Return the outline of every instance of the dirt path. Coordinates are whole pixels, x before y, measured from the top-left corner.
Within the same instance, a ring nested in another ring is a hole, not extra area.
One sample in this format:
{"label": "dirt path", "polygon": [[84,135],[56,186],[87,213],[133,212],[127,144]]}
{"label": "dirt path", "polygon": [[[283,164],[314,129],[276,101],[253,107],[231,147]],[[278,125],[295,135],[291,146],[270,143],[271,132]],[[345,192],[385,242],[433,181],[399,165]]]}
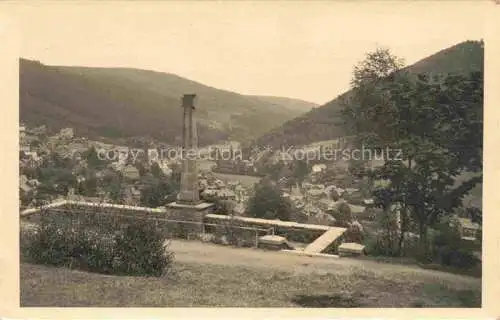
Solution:
{"label": "dirt path", "polygon": [[421,269],[417,266],[400,265],[370,261],[345,258],[334,258],[301,256],[285,252],[279,252],[248,248],[235,248],[195,241],[191,241],[171,240],[170,249],[174,252],[176,261],[188,263],[209,264],[246,267],[251,268],[265,269],[269,268],[294,273],[343,273],[347,274],[351,273],[354,269],[361,268],[375,272],[387,273],[388,272],[399,274],[403,276],[406,274],[416,275],[431,279],[434,278],[454,282],[458,282],[476,284],[481,282],[481,279],[438,271]]}
{"label": "dirt path", "polygon": [[[481,284],[481,279],[467,276],[453,274],[439,271],[423,269],[417,266],[393,264],[362,260],[353,258],[340,258],[318,257],[301,256],[286,252],[270,251],[252,248],[236,248],[197,241],[175,240],[170,240],[170,250],[174,252],[176,261],[184,263],[247,267],[253,269],[270,269],[300,274],[304,273],[308,274],[313,273],[323,274],[330,273],[350,275],[355,269],[362,269],[382,275],[393,275],[403,277],[416,276],[430,280],[443,280],[447,282],[476,285]],[[31,223],[22,223],[22,227],[30,227]]]}

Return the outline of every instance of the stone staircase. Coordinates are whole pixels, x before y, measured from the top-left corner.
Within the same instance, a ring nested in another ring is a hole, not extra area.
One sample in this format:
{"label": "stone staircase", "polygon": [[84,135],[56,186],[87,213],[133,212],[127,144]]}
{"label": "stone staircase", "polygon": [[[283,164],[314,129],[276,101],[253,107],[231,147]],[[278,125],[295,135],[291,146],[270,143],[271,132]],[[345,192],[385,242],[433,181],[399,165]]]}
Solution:
{"label": "stone staircase", "polygon": [[333,242],[340,236],[344,233],[346,229],[342,228],[331,228],[331,229],[327,231],[324,233],[314,241],[307,246],[303,251],[305,253],[309,253],[311,254],[316,253],[320,253],[323,251]]}

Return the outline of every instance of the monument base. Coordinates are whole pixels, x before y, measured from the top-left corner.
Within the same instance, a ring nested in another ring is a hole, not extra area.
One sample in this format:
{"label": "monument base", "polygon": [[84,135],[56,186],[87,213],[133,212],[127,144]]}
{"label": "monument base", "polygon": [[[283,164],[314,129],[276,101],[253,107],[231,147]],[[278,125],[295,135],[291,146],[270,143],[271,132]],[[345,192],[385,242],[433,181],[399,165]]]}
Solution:
{"label": "monument base", "polygon": [[205,215],[213,212],[214,208],[214,203],[202,202],[197,203],[193,203],[173,202],[166,205],[166,218],[170,220],[177,220],[179,225],[187,234],[187,238],[192,238],[204,233],[204,219]]}

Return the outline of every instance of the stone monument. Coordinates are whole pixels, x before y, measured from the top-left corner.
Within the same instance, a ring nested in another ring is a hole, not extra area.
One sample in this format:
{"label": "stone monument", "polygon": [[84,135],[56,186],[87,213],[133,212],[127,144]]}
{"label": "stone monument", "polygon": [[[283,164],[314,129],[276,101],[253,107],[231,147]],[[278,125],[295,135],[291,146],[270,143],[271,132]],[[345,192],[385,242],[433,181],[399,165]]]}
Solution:
{"label": "stone monument", "polygon": [[214,204],[200,200],[198,181],[198,168],[197,164],[198,152],[198,146],[196,124],[194,113],[195,109],[195,94],[185,94],[182,98],[183,117],[182,154],[182,167],[180,192],[177,196],[177,201],[172,203],[167,204],[168,219],[191,221],[201,223],[195,228],[193,228],[194,224],[188,229],[194,229],[197,233],[203,226],[203,219],[205,214],[212,212]]}
{"label": "stone monument", "polygon": [[183,95],[182,103],[183,115],[182,155],[183,169],[181,176],[181,188],[177,198],[178,202],[192,205],[200,203],[198,185],[198,177],[197,158],[198,152],[196,124],[194,117],[195,108],[194,103],[196,95],[192,94]]}

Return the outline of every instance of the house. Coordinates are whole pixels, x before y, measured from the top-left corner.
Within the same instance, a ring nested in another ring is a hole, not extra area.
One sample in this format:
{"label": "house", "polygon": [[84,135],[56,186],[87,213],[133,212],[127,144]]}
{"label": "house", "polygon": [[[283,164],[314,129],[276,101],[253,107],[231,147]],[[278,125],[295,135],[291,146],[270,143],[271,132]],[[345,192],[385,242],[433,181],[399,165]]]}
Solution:
{"label": "house", "polygon": [[140,174],[138,169],[132,165],[126,165],[122,170],[122,172],[125,178],[131,180],[136,180],[140,179]]}
{"label": "house", "polygon": [[29,179],[24,175],[21,175],[20,178],[20,183],[19,185],[21,190],[26,193],[30,192],[32,189],[32,188],[28,183]]}
{"label": "house", "polygon": [[306,195],[310,197],[310,198],[317,199],[322,198],[327,196],[326,192],[325,194],[325,189],[323,185],[311,185],[311,187],[306,191]]}
{"label": "house", "polygon": [[224,188],[225,186],[225,185],[224,181],[223,181],[219,179],[215,180],[215,183],[214,183],[217,188]]}
{"label": "house", "polygon": [[364,205],[368,207],[373,207],[375,203],[374,200],[375,199],[364,199],[363,202]]}
{"label": "house", "polygon": [[226,188],[219,190],[217,194],[217,197],[224,200],[236,200],[236,196],[234,192]]}
{"label": "house", "polygon": [[31,151],[27,152],[24,152],[25,156],[26,162],[25,162],[28,167],[32,167],[32,168],[36,167],[40,165],[42,161],[42,158],[38,155],[36,151]]}
{"label": "house", "polygon": [[26,130],[25,126],[20,126],[19,129],[19,135],[20,139],[24,139],[26,136]]}
{"label": "house", "polygon": [[133,186],[132,187],[126,188],[125,189],[123,192],[122,196],[124,200],[125,203],[130,205],[134,205],[138,203],[140,201],[141,193],[139,189]]}
{"label": "house", "polygon": [[345,192],[351,195],[357,192],[359,192],[359,189],[355,188],[347,188],[346,187]]}
{"label": "house", "polygon": [[112,169],[116,171],[123,171],[125,167],[125,163],[121,161],[116,161],[111,163],[110,162],[109,167]]}
{"label": "house", "polygon": [[467,218],[458,218],[459,226],[460,233],[463,240],[472,241],[476,240],[479,232],[481,228],[480,224],[472,222],[472,220]]}
{"label": "house", "polygon": [[232,191],[226,188],[221,189],[207,188],[201,193],[202,197],[209,197],[207,198],[215,197],[222,200],[236,200],[236,194]]}
{"label": "house", "polygon": [[36,135],[43,135],[47,133],[47,127],[44,125],[37,127],[30,130],[29,130],[31,134]]}
{"label": "house", "polygon": [[28,182],[29,185],[33,187],[37,187],[41,185],[41,182],[39,180],[35,179],[29,179]]}
{"label": "house", "polygon": [[73,138],[74,134],[73,128],[62,128],[59,133],[59,137],[62,139],[68,139],[68,140]]}
{"label": "house", "polygon": [[164,174],[167,176],[171,176],[173,171],[168,165],[169,164],[164,163],[160,163],[162,164],[159,164],[159,166],[163,173]]}
{"label": "house", "polygon": [[315,173],[319,173],[325,171],[327,167],[325,164],[316,164],[312,166],[312,172]]}
{"label": "house", "polygon": [[201,194],[202,197],[207,198],[215,197],[217,194],[217,192],[218,190],[211,188],[206,188]]}

